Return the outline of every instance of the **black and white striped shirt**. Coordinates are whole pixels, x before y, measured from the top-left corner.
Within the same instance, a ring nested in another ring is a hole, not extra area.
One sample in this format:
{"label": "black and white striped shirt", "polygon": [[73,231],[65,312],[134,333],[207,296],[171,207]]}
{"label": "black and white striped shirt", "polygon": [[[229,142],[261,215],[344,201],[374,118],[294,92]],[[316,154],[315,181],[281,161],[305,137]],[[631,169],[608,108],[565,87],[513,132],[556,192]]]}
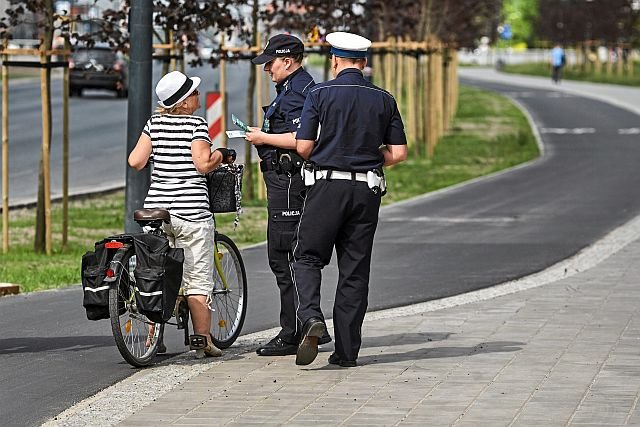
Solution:
{"label": "black and white striped shirt", "polygon": [[205,176],[197,171],[192,159],[191,148],[192,141],[203,140],[211,144],[206,121],[202,117],[187,115],[167,115],[153,114],[142,131],[152,139],[153,171],[151,177],[151,184],[143,208],[161,208],[168,209],[171,214],[188,221],[201,221],[209,219],[212,215],[209,210],[209,200]]}

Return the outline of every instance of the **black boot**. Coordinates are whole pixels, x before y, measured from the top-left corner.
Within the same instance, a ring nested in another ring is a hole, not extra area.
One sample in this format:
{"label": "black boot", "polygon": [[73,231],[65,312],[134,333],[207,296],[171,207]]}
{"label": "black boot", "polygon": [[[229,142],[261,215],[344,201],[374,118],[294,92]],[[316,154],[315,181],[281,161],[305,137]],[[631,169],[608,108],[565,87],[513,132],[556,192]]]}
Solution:
{"label": "black boot", "polygon": [[263,345],[256,350],[256,353],[261,356],[278,356],[291,355],[296,354],[298,346],[295,344],[291,344],[284,341],[278,336],[267,343]]}
{"label": "black boot", "polygon": [[304,323],[302,339],[298,347],[296,355],[296,365],[308,365],[314,361],[318,352],[318,340],[322,337],[327,334],[326,326],[323,320],[317,317],[312,317]]}

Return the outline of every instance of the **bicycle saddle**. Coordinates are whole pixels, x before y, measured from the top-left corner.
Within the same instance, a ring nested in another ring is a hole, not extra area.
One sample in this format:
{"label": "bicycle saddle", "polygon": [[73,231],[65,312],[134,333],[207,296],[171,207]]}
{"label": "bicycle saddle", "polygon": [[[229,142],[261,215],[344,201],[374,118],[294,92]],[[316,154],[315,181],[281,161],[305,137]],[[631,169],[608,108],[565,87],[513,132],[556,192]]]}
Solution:
{"label": "bicycle saddle", "polygon": [[141,221],[143,222],[160,220],[167,223],[170,223],[170,215],[168,210],[164,209],[141,209],[134,212],[134,219],[137,223]]}

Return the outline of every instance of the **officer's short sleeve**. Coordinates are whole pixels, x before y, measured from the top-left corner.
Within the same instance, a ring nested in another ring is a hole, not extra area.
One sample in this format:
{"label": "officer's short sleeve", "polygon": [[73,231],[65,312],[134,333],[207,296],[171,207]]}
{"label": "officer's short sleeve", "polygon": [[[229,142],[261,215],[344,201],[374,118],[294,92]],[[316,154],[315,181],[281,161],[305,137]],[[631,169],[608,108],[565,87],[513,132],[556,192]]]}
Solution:
{"label": "officer's short sleeve", "polygon": [[394,100],[393,105],[393,111],[389,125],[385,136],[384,143],[386,145],[406,145],[407,143],[406,136],[404,131],[404,127],[397,105]]}
{"label": "officer's short sleeve", "polygon": [[284,115],[286,131],[290,132],[296,132],[301,119],[301,116],[305,99],[304,95],[296,92],[292,92],[291,95],[287,101],[286,105],[281,106]]}
{"label": "officer's short sleeve", "polygon": [[315,141],[317,136],[319,121],[319,116],[313,93],[307,96],[305,101],[296,136],[296,139],[310,140]]}

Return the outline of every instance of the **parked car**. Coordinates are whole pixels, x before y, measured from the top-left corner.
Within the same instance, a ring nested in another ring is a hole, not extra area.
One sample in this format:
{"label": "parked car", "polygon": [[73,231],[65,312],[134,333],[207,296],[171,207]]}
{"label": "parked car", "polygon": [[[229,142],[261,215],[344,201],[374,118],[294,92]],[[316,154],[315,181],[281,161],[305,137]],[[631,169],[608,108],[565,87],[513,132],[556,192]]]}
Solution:
{"label": "parked car", "polygon": [[70,69],[69,77],[70,83],[70,96],[82,96],[83,89],[102,89],[115,91],[118,97],[123,98],[127,97],[128,93],[128,64],[121,53],[115,52],[108,47],[93,47],[89,48],[83,47],[77,49],[73,54],[69,65]]}

